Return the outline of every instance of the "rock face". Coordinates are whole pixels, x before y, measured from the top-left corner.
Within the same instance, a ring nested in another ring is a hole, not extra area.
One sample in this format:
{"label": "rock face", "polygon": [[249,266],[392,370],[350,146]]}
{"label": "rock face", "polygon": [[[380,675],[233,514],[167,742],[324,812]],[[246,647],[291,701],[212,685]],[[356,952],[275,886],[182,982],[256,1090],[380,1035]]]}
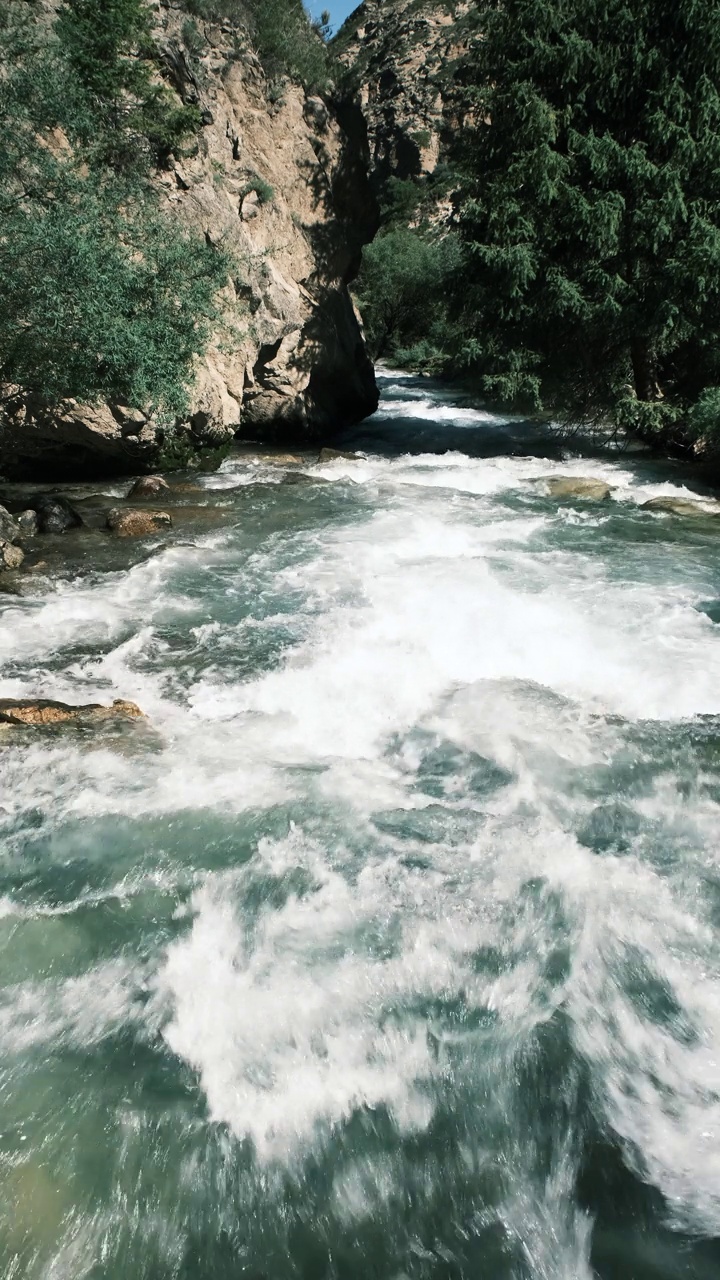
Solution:
{"label": "rock face", "polygon": [[119,537],[147,536],[172,528],[172,518],[167,512],[133,509],[113,508],[108,512],[107,521],[107,527]]}
{"label": "rock face", "polygon": [[135,406],[66,402],[54,413],[18,392],[9,398],[0,425],[0,471],[8,475],[56,478],[150,472],[186,465],[199,458],[214,464],[238,431],[269,439],[316,439],[340,424],[359,420],[377,407],[377,387],[347,286],[359,267],[361,249],[376,230],[376,208],[367,177],[367,137],[360,107],[349,98],[328,104],[288,80],[270,85],[257,58],[235,28],[189,16],[189,7],[170,2],[157,7],[155,37],[167,83],[184,103],[199,105],[204,123],[189,153],[156,176],[163,210],[234,254],[237,266],[222,295],[226,324],[196,364],[188,417],[169,432]]}
{"label": "rock face", "polygon": [[461,81],[457,74],[471,29],[473,5],[466,0],[457,3],[434,0],[365,0],[349,17],[334,40],[334,47],[358,86],[367,123],[373,169],[381,179],[392,175],[404,179],[433,173],[443,158],[446,144],[462,124],[464,109]]}

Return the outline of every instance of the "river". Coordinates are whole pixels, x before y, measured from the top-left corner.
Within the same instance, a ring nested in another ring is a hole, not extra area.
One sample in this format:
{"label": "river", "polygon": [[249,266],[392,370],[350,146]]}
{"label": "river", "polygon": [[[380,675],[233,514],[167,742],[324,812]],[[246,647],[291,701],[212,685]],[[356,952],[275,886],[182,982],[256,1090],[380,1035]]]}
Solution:
{"label": "river", "polygon": [[[457,403],[432,383],[385,372],[380,413],[345,438],[368,456],[305,466],[317,483],[278,484],[278,468],[239,453],[198,484],[223,517],[200,533],[151,542],[129,567],[107,565],[42,580],[28,598],[0,597],[0,693],[84,701],[134,698],[149,723],[95,736],[32,732],[0,749],[0,1271],[5,1280],[661,1280],[720,1275],[720,546],[713,519],[685,519],[641,509],[650,496],[685,493],[682,470],[633,455],[574,457],[530,428]],[[535,481],[545,475],[597,476],[615,486],[610,502],[552,501]]]}

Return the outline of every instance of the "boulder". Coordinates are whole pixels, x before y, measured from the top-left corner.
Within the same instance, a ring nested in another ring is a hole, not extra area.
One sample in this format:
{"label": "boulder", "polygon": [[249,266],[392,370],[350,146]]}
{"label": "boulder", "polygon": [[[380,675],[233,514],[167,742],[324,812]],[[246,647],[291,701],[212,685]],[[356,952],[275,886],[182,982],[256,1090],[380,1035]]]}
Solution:
{"label": "boulder", "polygon": [[18,569],[23,562],[24,558],[24,553],[21,548],[5,540],[0,539],[0,571],[11,570]]}
{"label": "boulder", "polygon": [[36,512],[38,531],[43,534],[59,534],[83,524],[82,518],[69,501],[60,495],[50,494],[38,496],[29,506]]}
{"label": "boulder", "polygon": [[320,451],[318,461],[322,463],[334,461],[339,459],[352,460],[363,460],[363,455],[357,452],[347,451],[327,447],[323,447]]}
{"label": "boulder", "polygon": [[141,477],[135,481],[128,494],[128,498],[141,499],[154,497],[169,490],[169,486],[162,476],[150,475]]}
{"label": "boulder", "polygon": [[114,718],[122,718],[133,719],[144,718],[144,714],[135,703],[121,699],[115,699],[110,707],[97,703],[74,705],[52,700],[0,698],[0,724],[12,726],[42,726],[66,724],[81,724],[104,721]]}
{"label": "boulder", "polygon": [[676,515],[694,517],[715,517],[720,515],[720,502],[713,500],[702,501],[679,497],[665,496],[660,496],[642,503],[642,509]]}
{"label": "boulder", "polygon": [[28,537],[32,537],[36,535],[39,529],[37,512],[32,509],[26,509],[17,515],[17,524],[21,535]]}
{"label": "boulder", "polygon": [[542,483],[551,498],[566,499],[579,499],[593,501],[604,501],[610,498],[612,491],[611,486],[601,480],[590,477],[558,476],[540,477],[538,483]]}
{"label": "boulder", "polygon": [[19,525],[17,519],[10,514],[5,507],[0,505],[0,539],[11,543],[16,541],[20,532]]}
{"label": "boulder", "polygon": [[113,508],[107,514],[107,527],[117,535],[124,537],[147,536],[172,528],[172,518],[167,512],[143,510],[130,508]]}

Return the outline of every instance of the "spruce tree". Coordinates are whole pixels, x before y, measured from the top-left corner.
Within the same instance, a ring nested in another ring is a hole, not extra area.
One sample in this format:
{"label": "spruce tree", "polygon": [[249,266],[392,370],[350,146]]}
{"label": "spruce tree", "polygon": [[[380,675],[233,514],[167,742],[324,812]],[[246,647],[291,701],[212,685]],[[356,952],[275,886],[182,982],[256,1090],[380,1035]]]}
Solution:
{"label": "spruce tree", "polygon": [[720,380],[720,3],[716,0],[501,0],[478,9],[478,31],[469,62],[468,89],[474,121],[463,134],[463,159],[466,183],[458,218],[472,261],[472,333],[466,349],[492,393],[572,406],[577,418],[612,413],[641,430],[686,431],[694,403],[704,406],[704,427]]}

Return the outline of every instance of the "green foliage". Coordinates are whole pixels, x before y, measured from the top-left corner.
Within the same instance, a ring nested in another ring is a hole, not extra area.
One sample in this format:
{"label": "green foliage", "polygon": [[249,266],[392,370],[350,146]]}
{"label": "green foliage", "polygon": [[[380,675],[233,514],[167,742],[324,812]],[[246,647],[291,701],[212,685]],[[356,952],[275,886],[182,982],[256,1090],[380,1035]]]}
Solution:
{"label": "green foliage", "polygon": [[274,189],[267,181],[260,177],[256,176],[245,184],[238,195],[241,201],[247,194],[256,193],[260,204],[271,203],[274,197]]}
{"label": "green foliage", "polygon": [[454,235],[426,236],[402,226],[382,232],[364,251],[361,270],[356,285],[358,303],[363,317],[369,349],[374,357],[391,357],[400,362],[438,372],[447,363],[458,336],[448,305],[457,284],[462,258],[459,243]]}
{"label": "green foliage", "polygon": [[214,310],[211,296],[227,277],[222,257],[174,225],[171,229],[147,198],[118,182],[83,177],[65,167],[57,173],[52,198],[4,214],[0,244],[0,290],[5,300],[0,325],[0,356],[3,381],[18,384],[52,402],[69,395],[86,400],[100,396],[169,413],[181,413],[185,404],[184,379],[194,353],[203,346]]}
{"label": "green foliage", "polygon": [[476,123],[463,134],[464,197],[458,219],[471,264],[465,289],[468,333],[464,358],[480,373],[487,391],[525,394],[569,409],[578,419],[608,415],[635,423],[643,433],[677,438],[679,417],[716,431],[716,397],[707,390],[720,384],[720,30],[715,0],[566,0],[505,0],[483,5],[477,18],[480,32],[465,69]]}
{"label": "green foliage", "polygon": [[144,0],[63,0],[55,26],[59,57],[63,60],[73,88],[73,108],[62,112],[64,122],[79,141],[91,146],[98,159],[117,169],[145,168],[149,163],[162,163],[200,123],[197,108],[178,106],[167,88],[154,79],[152,62],[136,53],[152,53],[150,12]]}
{"label": "green foliage", "polygon": [[[142,177],[167,115],[144,114],[141,134],[138,113],[146,111],[154,93],[144,75],[127,68],[129,41],[148,29],[140,23],[139,4],[120,1],[106,42],[98,29],[108,16],[108,5],[83,0],[62,8],[56,29],[29,19],[24,5],[7,10],[0,34],[0,108],[4,122],[4,145],[0,152],[0,382],[19,385],[51,403],[66,397],[88,400],[104,397],[171,416],[184,411],[185,386],[194,354],[202,351],[216,313],[215,295],[228,276],[228,259],[161,214],[154,194]],[[115,146],[98,145],[117,109],[119,124]],[[134,135],[145,141],[133,150],[133,163],[125,163]],[[70,57],[67,42],[73,31],[79,42]]]}
{"label": "green foliage", "polygon": [[206,42],[196,23],[192,19],[188,19],[183,22],[181,33],[185,47],[193,57],[197,57],[202,54],[206,47]]}

